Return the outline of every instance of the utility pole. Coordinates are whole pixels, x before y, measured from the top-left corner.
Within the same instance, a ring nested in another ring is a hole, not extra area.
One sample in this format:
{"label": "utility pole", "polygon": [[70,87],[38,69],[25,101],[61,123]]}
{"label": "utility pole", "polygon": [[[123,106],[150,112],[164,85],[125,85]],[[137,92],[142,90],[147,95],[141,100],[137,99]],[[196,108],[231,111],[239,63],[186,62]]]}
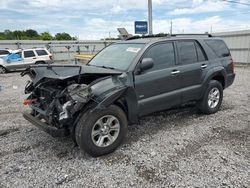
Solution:
{"label": "utility pole", "polygon": [[149,31],[149,35],[152,35],[153,33],[152,18],[152,0],[148,0],[148,19]]}
{"label": "utility pole", "polygon": [[212,34],[212,26],[211,24],[210,30],[210,34]]}
{"label": "utility pole", "polygon": [[172,35],[172,22],[171,20],[170,27],[170,35]]}

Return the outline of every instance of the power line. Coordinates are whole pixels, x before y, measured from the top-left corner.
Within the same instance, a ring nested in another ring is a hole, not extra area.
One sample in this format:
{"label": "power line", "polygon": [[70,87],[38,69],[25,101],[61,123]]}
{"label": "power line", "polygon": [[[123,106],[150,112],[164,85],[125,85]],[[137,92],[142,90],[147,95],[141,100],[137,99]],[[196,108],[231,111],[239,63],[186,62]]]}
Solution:
{"label": "power line", "polygon": [[248,3],[244,3],[236,1],[230,0],[221,0],[229,3],[232,3],[244,5],[250,6],[250,4]]}
{"label": "power line", "polygon": [[223,18],[226,17],[239,16],[241,16],[245,14],[250,14],[250,11],[245,11],[247,12],[233,12],[231,13],[218,15],[218,16]]}

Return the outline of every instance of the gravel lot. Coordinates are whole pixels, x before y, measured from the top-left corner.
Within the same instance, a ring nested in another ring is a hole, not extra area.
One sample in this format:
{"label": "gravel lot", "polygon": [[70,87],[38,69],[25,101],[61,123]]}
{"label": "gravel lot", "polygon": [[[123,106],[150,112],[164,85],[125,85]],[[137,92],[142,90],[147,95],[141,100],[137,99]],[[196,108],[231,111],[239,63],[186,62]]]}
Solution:
{"label": "gravel lot", "polygon": [[237,76],[233,86],[225,90],[224,99],[221,110],[217,113],[209,116],[198,114],[194,106],[188,106],[154,114],[140,120],[140,124],[130,126],[128,135],[124,144],[112,154],[97,158],[93,158],[79,151],[70,138],[56,139],[38,129],[23,119],[21,113],[26,108],[21,104],[24,97],[23,90],[27,77],[21,78],[17,72],[0,76],[0,83],[2,91],[0,93],[0,187],[127,187],[131,186],[140,187],[242,187],[250,187],[250,68],[236,68]]}

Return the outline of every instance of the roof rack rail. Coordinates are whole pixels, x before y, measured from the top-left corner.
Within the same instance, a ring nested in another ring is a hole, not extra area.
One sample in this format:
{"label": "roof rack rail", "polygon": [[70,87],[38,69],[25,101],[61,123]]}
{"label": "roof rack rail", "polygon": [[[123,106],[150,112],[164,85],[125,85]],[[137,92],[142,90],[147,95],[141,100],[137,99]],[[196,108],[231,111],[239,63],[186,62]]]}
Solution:
{"label": "roof rack rail", "polygon": [[182,36],[201,36],[214,37],[210,34],[208,34],[204,33],[206,34],[202,34],[194,33],[195,34],[189,33],[191,34],[172,34],[171,36],[175,37]]}
{"label": "roof rack rail", "polygon": [[184,36],[197,36],[210,37],[214,37],[210,34],[195,34],[197,33],[193,34],[170,34],[172,35],[168,34],[161,33],[159,34],[147,35],[141,36],[137,35],[127,38],[126,40],[142,39],[145,38],[152,38],[167,37],[176,37],[181,36],[179,37]]}
{"label": "roof rack rail", "polygon": [[143,39],[141,38],[150,38],[165,37],[169,37],[172,35],[166,34],[160,33],[160,34],[147,35],[141,36],[137,35],[127,38],[126,40]]}

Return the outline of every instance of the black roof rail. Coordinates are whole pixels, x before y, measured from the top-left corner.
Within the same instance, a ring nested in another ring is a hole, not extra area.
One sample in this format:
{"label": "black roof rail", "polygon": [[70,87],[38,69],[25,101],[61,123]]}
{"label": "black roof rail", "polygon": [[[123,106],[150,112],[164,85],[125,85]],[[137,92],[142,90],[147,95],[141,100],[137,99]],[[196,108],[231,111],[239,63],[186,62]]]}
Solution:
{"label": "black roof rail", "polygon": [[141,36],[137,35],[127,38],[126,40],[142,39],[145,38],[152,38],[167,37],[176,37],[181,36],[179,37],[184,36],[182,37],[187,36],[197,36],[210,37],[214,37],[210,34],[190,34],[192,33],[188,34],[170,34],[172,35],[168,34],[161,33],[159,34],[147,35]]}
{"label": "black roof rail", "polygon": [[144,38],[152,38],[165,37],[169,37],[172,35],[166,34],[160,33],[160,34],[146,35],[142,36],[136,35],[126,39],[127,40],[141,39]]}
{"label": "black roof rail", "polygon": [[200,34],[196,33],[192,34],[191,33],[189,34],[172,34],[171,36],[175,37],[182,36],[200,36],[213,37],[211,34]]}

